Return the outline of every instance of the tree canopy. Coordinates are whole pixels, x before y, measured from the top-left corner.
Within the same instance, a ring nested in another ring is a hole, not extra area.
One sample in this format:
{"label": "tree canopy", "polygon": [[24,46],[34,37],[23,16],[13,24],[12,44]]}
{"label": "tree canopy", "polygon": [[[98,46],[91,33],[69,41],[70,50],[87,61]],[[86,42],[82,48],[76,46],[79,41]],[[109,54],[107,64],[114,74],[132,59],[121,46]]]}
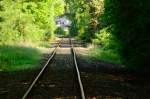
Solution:
{"label": "tree canopy", "polygon": [[55,28],[55,17],[60,15],[64,13],[64,9],[65,3],[63,0],[54,0],[56,1],[50,0],[1,0],[0,3],[0,42],[3,43],[13,42],[20,41],[31,41],[48,40],[52,38],[54,34]]}

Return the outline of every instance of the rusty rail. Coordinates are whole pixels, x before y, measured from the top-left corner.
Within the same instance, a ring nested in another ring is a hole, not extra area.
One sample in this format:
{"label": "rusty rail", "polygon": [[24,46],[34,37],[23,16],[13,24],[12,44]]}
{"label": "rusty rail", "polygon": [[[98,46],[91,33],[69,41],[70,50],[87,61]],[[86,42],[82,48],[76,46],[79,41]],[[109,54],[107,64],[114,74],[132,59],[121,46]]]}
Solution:
{"label": "rusty rail", "polygon": [[[34,80],[25,93],[22,98],[22,99],[26,99],[28,95],[31,91],[34,86],[40,77],[43,73],[46,68],[51,60],[53,59],[56,53],[58,47],[59,47],[62,40],[57,44],[57,45],[51,55],[48,60],[45,64],[44,66]],[[63,39],[63,38],[62,37],[62,39]]]}
{"label": "rusty rail", "polygon": [[81,79],[81,77],[80,72],[78,67],[76,55],[73,44],[70,38],[71,49],[73,56],[74,64],[76,69],[78,81],[80,87],[80,91],[81,97],[83,99],[85,99],[85,94],[83,86]]}

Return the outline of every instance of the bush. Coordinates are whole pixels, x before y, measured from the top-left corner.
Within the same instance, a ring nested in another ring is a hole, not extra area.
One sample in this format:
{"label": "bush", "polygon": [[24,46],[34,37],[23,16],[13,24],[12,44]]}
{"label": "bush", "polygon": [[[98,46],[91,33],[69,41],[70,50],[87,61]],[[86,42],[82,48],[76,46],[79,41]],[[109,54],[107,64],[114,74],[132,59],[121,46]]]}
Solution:
{"label": "bush", "polygon": [[0,0],[0,40],[0,44],[6,44],[16,42],[37,42],[43,40],[47,41],[53,38],[54,36],[55,26],[55,22],[54,18],[58,15],[63,14],[64,10],[64,1],[62,0],[51,1],[43,0],[23,1],[25,0],[20,1],[12,0]]}
{"label": "bush", "polygon": [[62,35],[63,35],[67,36],[69,33],[67,30],[66,32],[64,27],[59,27],[55,30],[55,34]]}
{"label": "bush", "polygon": [[92,49],[90,53],[90,57],[93,59],[101,60],[111,62],[118,64],[123,64],[123,59],[121,55],[115,50],[111,49],[105,49],[97,47],[93,49]]}
{"label": "bush", "polygon": [[120,52],[122,48],[121,47],[121,43],[115,38],[111,32],[112,26],[108,26],[110,27],[106,27],[95,33],[95,38],[93,39],[93,43],[97,45],[100,45],[100,49],[99,47],[93,49],[91,53],[92,57],[94,57],[98,59],[109,61],[121,64],[123,60],[122,60]]}
{"label": "bush", "polygon": [[111,33],[118,39],[120,40],[122,44],[122,48],[121,52],[123,56],[126,61],[125,63],[127,66],[127,67],[139,70],[150,70],[150,64],[149,60],[150,54],[149,47],[150,49],[150,36],[149,32],[150,20],[150,14],[147,14],[147,13],[150,9],[150,1],[148,0],[143,0],[145,1],[139,0],[131,0],[126,2],[125,0],[104,0],[105,6],[104,15],[104,19],[107,23],[107,25],[114,25],[113,30]]}

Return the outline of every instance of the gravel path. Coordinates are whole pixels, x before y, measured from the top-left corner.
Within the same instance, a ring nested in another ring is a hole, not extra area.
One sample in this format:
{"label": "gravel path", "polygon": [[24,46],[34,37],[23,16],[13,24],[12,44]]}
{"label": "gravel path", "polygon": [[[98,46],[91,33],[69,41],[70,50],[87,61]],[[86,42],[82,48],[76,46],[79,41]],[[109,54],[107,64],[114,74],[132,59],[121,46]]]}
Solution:
{"label": "gravel path", "polygon": [[74,97],[78,96],[77,87],[78,86],[76,82],[75,76],[76,76],[74,72],[74,66],[70,48],[59,48],[56,53],[56,55],[51,63],[46,70],[46,71],[43,76],[44,77],[41,77],[39,81],[36,85],[36,86],[30,96],[29,99],[54,99],[60,97],[61,97],[65,99],[70,99]]}

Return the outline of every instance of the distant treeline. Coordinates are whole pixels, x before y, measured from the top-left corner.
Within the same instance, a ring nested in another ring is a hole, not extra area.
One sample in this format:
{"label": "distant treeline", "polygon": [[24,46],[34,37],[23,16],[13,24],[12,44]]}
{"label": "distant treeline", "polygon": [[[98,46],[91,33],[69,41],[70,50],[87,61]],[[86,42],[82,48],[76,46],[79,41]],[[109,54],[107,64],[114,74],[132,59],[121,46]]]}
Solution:
{"label": "distant treeline", "polygon": [[5,44],[13,42],[18,42],[22,41],[29,42],[35,42],[43,40],[49,40],[53,37],[55,29],[56,29],[55,25],[55,21],[54,18],[59,15],[64,13],[64,8],[65,4],[63,0],[0,0],[0,42],[1,44]]}
{"label": "distant treeline", "polygon": [[117,53],[123,57],[123,63],[127,65],[129,68],[136,69],[140,70],[140,69],[145,71],[150,70],[150,61],[149,63],[150,55],[150,35],[149,31],[150,23],[150,13],[149,15],[150,7],[150,0],[128,0],[130,1],[124,0],[73,0],[66,0],[67,4],[68,4],[67,9],[68,13],[67,14],[70,18],[72,21],[71,31],[72,35],[77,35],[78,37],[79,38],[87,40],[88,42],[92,42],[101,45],[101,49],[105,51],[110,49],[113,53]]}

